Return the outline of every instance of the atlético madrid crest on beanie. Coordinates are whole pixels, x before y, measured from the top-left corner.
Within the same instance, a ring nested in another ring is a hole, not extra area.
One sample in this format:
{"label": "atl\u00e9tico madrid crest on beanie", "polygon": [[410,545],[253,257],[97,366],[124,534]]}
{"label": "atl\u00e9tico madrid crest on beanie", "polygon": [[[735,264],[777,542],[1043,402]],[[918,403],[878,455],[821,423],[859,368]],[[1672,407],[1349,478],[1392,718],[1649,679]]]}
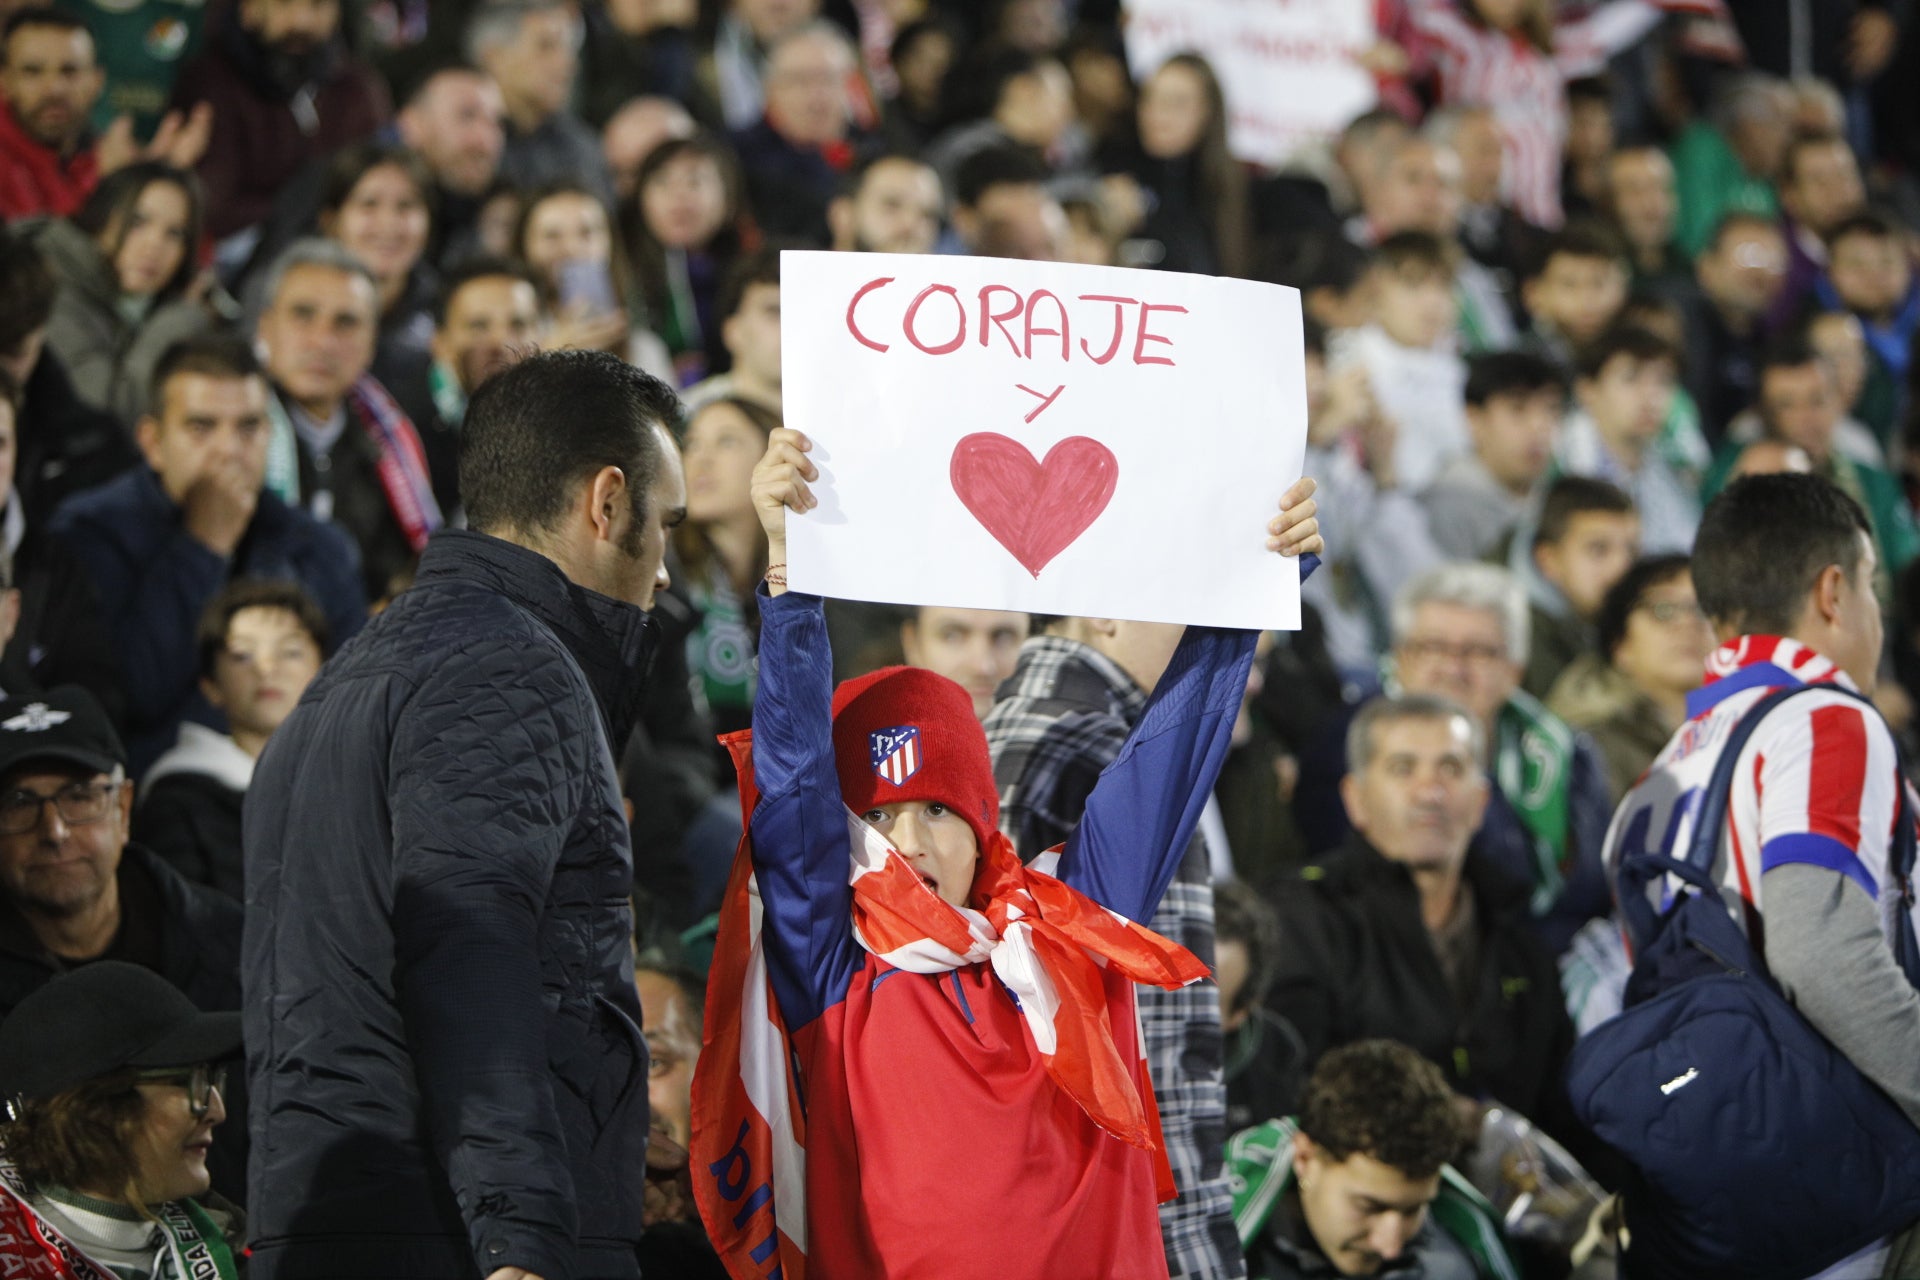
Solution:
{"label": "atl\u00e9tico madrid crest on beanie", "polygon": [[918,667],[889,667],[841,684],[833,699],[833,741],[843,802],[858,815],[880,805],[910,801],[942,802],[969,823],[984,851],[998,823],[998,804],[987,743],[966,690],[952,680]]}

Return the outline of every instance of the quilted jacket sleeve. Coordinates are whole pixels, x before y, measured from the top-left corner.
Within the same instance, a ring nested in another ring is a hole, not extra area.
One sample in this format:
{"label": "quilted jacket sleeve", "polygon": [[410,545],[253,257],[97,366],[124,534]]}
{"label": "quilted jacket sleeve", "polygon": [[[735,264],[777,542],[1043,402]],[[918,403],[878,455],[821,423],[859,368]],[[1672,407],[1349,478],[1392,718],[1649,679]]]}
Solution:
{"label": "quilted jacket sleeve", "polygon": [[419,1083],[430,1142],[445,1168],[477,1253],[493,1267],[515,1264],[550,1278],[571,1272],[576,1200],[550,1083],[541,961],[536,945],[547,892],[588,784],[596,712],[572,668],[552,649],[491,640],[476,644],[464,659],[446,662],[412,696],[397,725],[389,777],[394,856],[394,985]]}

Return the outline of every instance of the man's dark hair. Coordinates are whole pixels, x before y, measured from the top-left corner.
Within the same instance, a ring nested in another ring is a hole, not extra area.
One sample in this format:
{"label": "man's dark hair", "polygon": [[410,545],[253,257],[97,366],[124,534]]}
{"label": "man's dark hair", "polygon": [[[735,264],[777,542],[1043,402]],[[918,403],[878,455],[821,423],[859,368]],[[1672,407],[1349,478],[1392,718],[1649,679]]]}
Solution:
{"label": "man's dark hair", "polygon": [[6,405],[14,415],[14,425],[16,436],[18,427],[18,417],[24,406],[24,396],[23,389],[8,370],[0,367],[0,404]]}
{"label": "man's dark hair", "polygon": [[290,580],[244,579],[234,580],[211,600],[199,619],[196,636],[200,676],[210,680],[215,678],[218,660],[225,650],[234,615],[248,608],[276,609],[290,613],[312,640],[324,659],[330,652],[330,630],[325,614],[316,600],[300,583]]}
{"label": "man's dark hair", "polygon": [[1718,494],[1707,507],[1697,532],[1691,560],[1695,589],[1702,610],[1717,629],[1746,633],[1790,635],[1818,578],[1828,566],[1837,565],[1851,582],[1861,562],[1859,535],[1873,533],[1866,515],[1851,497],[1825,479],[1803,472],[1743,476]]}
{"label": "man's dark hair", "polygon": [[496,257],[483,256],[465,259],[443,277],[433,308],[433,321],[436,329],[444,329],[452,301],[462,289],[479,280],[505,278],[527,284],[539,295],[539,285],[530,272],[515,260]]}
{"label": "man's dark hair", "polygon": [[919,156],[907,151],[894,149],[884,149],[867,155],[858,160],[841,179],[838,188],[839,194],[849,198],[857,196],[874,170],[884,163],[905,163],[933,172],[938,176],[937,171]]}
{"label": "man's dark hair", "polygon": [[1827,244],[1830,252],[1844,239],[1854,236],[1899,240],[1903,238],[1903,230],[1898,219],[1881,209],[1867,208],[1855,212],[1840,220],[1827,234]]}
{"label": "man's dark hair", "polygon": [[1638,559],[1604,595],[1596,620],[1600,654],[1610,662],[1615,651],[1624,639],[1630,617],[1648,591],[1689,572],[1690,560],[1686,554],[1670,553]]}
{"label": "man's dark hair", "polygon": [[459,486],[472,528],[484,532],[550,532],[559,524],[576,487],[607,465],[623,469],[635,518],[636,535],[650,517],[645,504],[662,462],[657,426],[671,430],[678,416],[678,399],[669,385],[605,352],[564,350],[534,354],[491,376],[473,393],[460,435]]}
{"label": "man's dark hair", "polygon": [[943,85],[943,106],[956,120],[990,118],[998,108],[1008,86],[1019,77],[1036,74],[1048,63],[1056,60],[1052,55],[1034,52],[997,42],[990,42],[980,46],[956,64]]}
{"label": "man's dark hair", "polygon": [[1557,544],[1566,536],[1575,517],[1582,514],[1593,513],[1632,515],[1635,511],[1631,498],[1620,488],[1606,481],[1586,476],[1568,475],[1559,477],[1550,486],[1543,497],[1538,521],[1531,545],[1535,547]]}
{"label": "man's dark hair", "polygon": [[1554,258],[1561,257],[1608,261],[1618,265],[1624,271],[1630,270],[1631,259],[1624,240],[1606,224],[1590,219],[1570,222],[1542,242],[1526,279],[1536,279],[1544,276]]}
{"label": "man's dark hair", "polygon": [[970,208],[976,207],[987,191],[998,186],[1043,186],[1051,174],[1042,157],[1029,149],[1011,143],[982,147],[962,161],[956,170],[953,194],[957,204]]}
{"label": "man's dark hair", "polygon": [[724,277],[718,297],[717,316],[723,321],[735,315],[743,304],[748,290],[755,285],[771,285],[777,287],[781,284],[781,248],[798,248],[803,246],[770,242],[738,259]]}
{"label": "man's dark hair", "polygon": [[954,24],[936,9],[928,16],[913,21],[900,28],[889,47],[889,66],[896,65],[908,57],[916,44],[923,39],[935,36],[946,36],[958,49],[962,43],[959,31]]}
{"label": "man's dark hair", "polygon": [[1263,1004],[1278,971],[1281,926],[1276,912],[1259,893],[1239,881],[1230,881],[1214,886],[1216,943],[1237,942],[1246,950],[1247,976],[1231,1008],[1223,1009],[1224,1013],[1232,1014]]}
{"label": "man's dark hair", "polygon": [[1357,1041],[1325,1053],[1308,1080],[1298,1128],[1337,1163],[1357,1154],[1367,1155],[1414,1180],[1432,1178],[1461,1150],[1466,1138],[1453,1093],[1438,1067],[1407,1046],[1386,1039]]}
{"label": "man's dark hair", "polygon": [[1799,369],[1812,364],[1821,364],[1824,368],[1827,362],[1822,353],[1802,333],[1791,333],[1765,346],[1758,363],[1757,382],[1763,381],[1767,372],[1778,369]]}
{"label": "man's dark hair", "polygon": [[237,337],[215,333],[210,333],[184,339],[169,346],[156,363],[149,384],[149,411],[158,416],[163,409],[165,388],[174,377],[191,373],[222,380],[265,377],[259,360],[250,344]]}
{"label": "man's dark hair", "polygon": [[1553,391],[1564,397],[1567,387],[1566,378],[1552,361],[1533,353],[1514,350],[1485,352],[1470,358],[1463,400],[1468,406],[1482,407],[1498,397],[1526,397],[1540,392]]}
{"label": "man's dark hair", "polygon": [[1267,256],[1259,278],[1270,283],[1292,286],[1300,290],[1303,296],[1320,289],[1331,289],[1339,295],[1346,295],[1362,280],[1371,262],[1370,253],[1343,235],[1328,231],[1316,231],[1278,241]]}
{"label": "man's dark hair", "polygon": [[392,98],[397,107],[403,108],[414,105],[422,100],[429,85],[442,75],[453,73],[483,76],[487,74],[470,60],[459,56],[442,55],[429,60],[419,65],[396,69],[392,76]]}
{"label": "man's dark hair", "polygon": [[0,27],[0,62],[4,62],[5,46],[16,32],[30,27],[85,32],[91,37],[92,33],[88,24],[78,17],[58,8],[42,5],[34,5],[14,11]]}
{"label": "man's dark hair", "polygon": [[1422,279],[1434,276],[1451,278],[1455,267],[1455,256],[1447,241],[1429,232],[1416,230],[1404,230],[1388,236],[1375,248],[1372,261],[1375,267],[1394,275]]}
{"label": "man's dark hair", "polygon": [[42,256],[26,238],[0,228],[0,354],[16,353],[30,335],[46,326],[50,320],[57,291],[57,282]]}
{"label": "man's dark hair", "polygon": [[1642,364],[1666,360],[1678,374],[1681,363],[1681,352],[1665,338],[1644,327],[1630,324],[1615,324],[1581,349],[1576,357],[1576,370],[1578,377],[1584,380],[1598,379],[1611,361],[1623,356]]}

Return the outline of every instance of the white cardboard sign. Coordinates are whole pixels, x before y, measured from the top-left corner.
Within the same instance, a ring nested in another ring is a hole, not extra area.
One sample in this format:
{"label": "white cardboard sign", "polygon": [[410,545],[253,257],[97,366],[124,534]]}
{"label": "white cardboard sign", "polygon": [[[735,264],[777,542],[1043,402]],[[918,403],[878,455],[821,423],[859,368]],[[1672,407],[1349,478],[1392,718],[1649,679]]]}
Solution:
{"label": "white cardboard sign", "polygon": [[1302,466],[1306,416],[1299,295],[1292,288],[1192,275],[986,258],[789,251],[781,256],[784,421],[813,440],[818,508],[788,519],[789,580],[796,589],[831,597],[1265,629],[1298,628],[1298,563],[1265,550],[1266,525]]}
{"label": "white cardboard sign", "polygon": [[1281,167],[1303,146],[1326,141],[1353,118],[1378,103],[1374,78],[1353,59],[1377,40],[1372,4],[1357,0],[1125,0],[1125,43],[1136,80],[1143,80],[1172,54],[1192,50],[1205,56],[1219,78],[1229,110],[1229,147],[1240,160],[1274,170]]}

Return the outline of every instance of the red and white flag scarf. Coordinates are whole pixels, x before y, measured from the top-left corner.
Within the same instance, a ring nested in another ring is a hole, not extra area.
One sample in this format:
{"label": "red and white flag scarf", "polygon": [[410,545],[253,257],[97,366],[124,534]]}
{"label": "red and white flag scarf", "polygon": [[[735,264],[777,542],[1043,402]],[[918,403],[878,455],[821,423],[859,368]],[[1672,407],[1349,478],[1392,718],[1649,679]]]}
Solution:
{"label": "red and white flag scarf", "polygon": [[[1188,949],[1110,911],[1037,867],[1057,864],[1057,852],[1024,866],[1005,835],[997,832],[982,854],[971,898],[981,909],[955,907],[939,898],[873,828],[849,812],[854,929],[859,945],[898,969],[934,974],[985,961],[1016,997],[1048,1075],[1105,1131],[1154,1157],[1160,1200],[1176,1195],[1152,1091],[1137,1088],[1145,1063],[1125,1064],[1112,1038],[1100,968],[1112,964],[1135,982],[1175,989],[1207,976],[1209,971]],[[693,1086],[692,1162],[721,1169],[720,1179],[694,1178],[696,1199],[711,1240],[735,1280],[764,1276],[777,1249],[782,1280],[805,1280],[807,1245],[805,1181],[806,1135],[786,1028],[772,993],[761,932],[762,906],[753,872],[748,834],[742,836],[721,908],[715,956],[709,976],[702,1049]],[[749,731],[723,737],[738,770],[744,829],[749,829],[755,799]],[[739,1199],[750,1179],[763,1181],[746,1202]],[[769,1208],[775,1229],[767,1231],[760,1210]]]}

